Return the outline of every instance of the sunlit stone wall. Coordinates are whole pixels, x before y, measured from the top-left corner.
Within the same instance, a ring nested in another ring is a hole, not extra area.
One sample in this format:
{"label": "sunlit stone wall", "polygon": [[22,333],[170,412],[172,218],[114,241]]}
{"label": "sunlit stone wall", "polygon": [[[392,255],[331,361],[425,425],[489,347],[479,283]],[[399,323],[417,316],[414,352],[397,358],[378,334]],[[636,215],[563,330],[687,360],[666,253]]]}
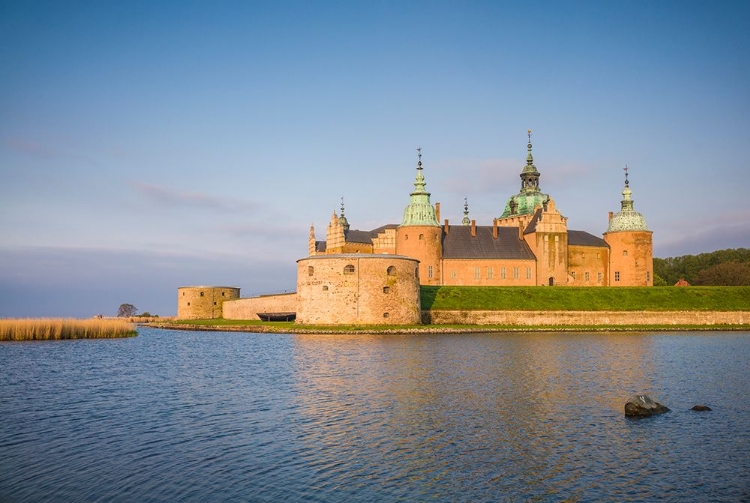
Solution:
{"label": "sunlit stone wall", "polygon": [[419,260],[395,255],[341,254],[337,255],[319,255],[298,260],[296,322],[300,324],[330,325],[353,324],[418,324],[421,316],[418,272]]}
{"label": "sunlit stone wall", "polygon": [[187,286],[178,288],[178,300],[177,319],[213,319],[222,317],[222,305],[224,301],[238,299],[240,295],[240,288],[235,287],[217,286]]}
{"label": "sunlit stone wall", "polygon": [[229,301],[225,301],[223,305],[223,318],[234,320],[253,320],[260,319],[257,313],[292,313],[296,311],[296,295],[293,291],[292,293],[260,296]]}

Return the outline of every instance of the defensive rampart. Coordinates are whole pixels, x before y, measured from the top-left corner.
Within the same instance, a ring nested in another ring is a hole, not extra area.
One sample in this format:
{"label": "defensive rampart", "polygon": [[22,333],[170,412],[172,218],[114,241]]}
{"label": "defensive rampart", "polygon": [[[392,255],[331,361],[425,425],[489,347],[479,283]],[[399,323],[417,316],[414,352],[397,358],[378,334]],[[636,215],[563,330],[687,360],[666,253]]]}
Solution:
{"label": "defensive rampart", "polygon": [[240,288],[220,286],[187,286],[178,288],[178,300],[177,319],[213,319],[222,317],[222,305],[225,301],[239,298],[240,294]]}
{"label": "defensive rampart", "polygon": [[488,325],[529,326],[609,326],[692,325],[701,326],[750,324],[750,311],[717,312],[689,311],[641,311],[637,312],[625,311],[478,311],[458,310],[444,311],[432,310],[422,312],[422,323],[427,324],[465,324]]}
{"label": "defensive rampart", "polygon": [[233,320],[252,320],[259,319],[258,313],[295,313],[297,308],[297,297],[295,292],[283,294],[269,295],[241,299],[224,302],[223,307],[223,318]]}

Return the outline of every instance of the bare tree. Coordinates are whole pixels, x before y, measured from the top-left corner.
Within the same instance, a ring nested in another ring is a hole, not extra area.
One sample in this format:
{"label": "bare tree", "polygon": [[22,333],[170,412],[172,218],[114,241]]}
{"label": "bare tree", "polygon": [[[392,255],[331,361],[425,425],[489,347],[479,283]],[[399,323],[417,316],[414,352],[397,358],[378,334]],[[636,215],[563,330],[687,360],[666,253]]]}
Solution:
{"label": "bare tree", "polygon": [[132,317],[136,315],[138,309],[134,305],[130,304],[121,304],[118,310],[117,317]]}

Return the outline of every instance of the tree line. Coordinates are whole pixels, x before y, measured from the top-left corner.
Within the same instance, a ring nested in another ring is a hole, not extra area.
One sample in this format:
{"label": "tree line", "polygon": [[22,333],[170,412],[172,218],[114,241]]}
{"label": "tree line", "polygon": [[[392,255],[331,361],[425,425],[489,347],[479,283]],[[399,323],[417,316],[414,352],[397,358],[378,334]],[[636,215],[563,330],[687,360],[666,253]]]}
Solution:
{"label": "tree line", "polygon": [[654,272],[654,286],[673,285],[682,278],[692,285],[709,286],[750,286],[750,249],[739,248],[737,249],[728,249],[694,255],[687,255],[662,259],[658,258],[653,258]]}

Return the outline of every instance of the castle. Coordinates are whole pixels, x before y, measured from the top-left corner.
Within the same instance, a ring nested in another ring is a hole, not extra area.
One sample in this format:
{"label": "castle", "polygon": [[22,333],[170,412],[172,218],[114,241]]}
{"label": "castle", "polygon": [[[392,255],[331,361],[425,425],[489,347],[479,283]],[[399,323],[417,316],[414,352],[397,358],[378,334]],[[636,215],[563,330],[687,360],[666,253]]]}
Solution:
{"label": "castle", "polygon": [[568,229],[567,218],[560,213],[554,200],[540,189],[540,174],[534,164],[530,130],[526,164],[520,173],[521,185],[520,192],[509,197],[501,215],[494,219],[491,225],[478,225],[468,217],[468,206],[464,204],[464,217],[460,225],[451,225],[447,219],[440,225],[440,204],[432,205],[427,191],[420,151],[413,191],[400,224],[388,224],[370,231],[351,230],[342,205],[341,215],[333,214],[327,228],[325,241],[316,241],[314,226],[310,230],[308,250],[310,256],[325,254],[359,253],[403,255],[419,260],[419,277],[421,285],[524,286],[558,285],[577,286],[653,286],[652,236],[642,215],[634,210],[626,167],[625,182],[620,212],[609,215],[609,226],[602,239],[584,231]]}
{"label": "castle", "polygon": [[641,214],[635,211],[626,167],[620,212],[609,214],[608,228],[601,238],[584,231],[568,229],[567,218],[562,215],[553,199],[540,190],[540,173],[534,164],[530,129],[526,162],[520,174],[521,191],[509,197],[501,214],[488,225],[479,225],[468,217],[468,205],[464,203],[464,217],[460,225],[451,225],[447,219],[440,224],[440,205],[431,203],[419,150],[414,187],[400,224],[388,224],[369,231],[351,229],[344,213],[343,200],[340,215],[334,211],[326,230],[326,241],[316,239],[315,228],[311,226],[308,241],[308,257],[298,260],[297,291],[291,294],[239,299],[239,291],[214,290],[228,287],[180,287],[178,303],[178,318],[200,318],[199,313],[218,312],[226,319],[252,319],[266,313],[294,314],[299,324],[411,324],[420,322],[419,285],[487,286],[653,286],[652,234]]}

